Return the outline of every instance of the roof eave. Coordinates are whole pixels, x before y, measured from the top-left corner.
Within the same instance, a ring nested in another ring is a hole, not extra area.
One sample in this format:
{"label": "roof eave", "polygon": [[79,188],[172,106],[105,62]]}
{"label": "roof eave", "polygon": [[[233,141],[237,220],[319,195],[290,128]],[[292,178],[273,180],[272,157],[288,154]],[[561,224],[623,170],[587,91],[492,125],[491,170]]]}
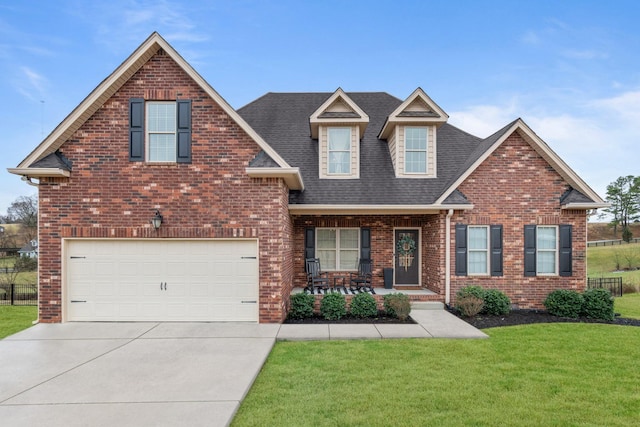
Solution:
{"label": "roof eave", "polygon": [[304,183],[299,168],[295,167],[291,168],[255,167],[247,167],[245,170],[248,176],[252,178],[282,178],[290,190],[304,190]]}
{"label": "roof eave", "polygon": [[71,174],[71,172],[67,170],[59,168],[7,168],[8,172],[13,174],[31,178],[54,177],[69,177]]}
{"label": "roof eave", "polygon": [[566,210],[589,210],[593,209],[606,208],[611,205],[607,203],[599,203],[593,202],[591,203],[568,203],[561,206],[561,209]]}
{"label": "roof eave", "polygon": [[455,210],[471,210],[475,206],[471,204],[454,204],[448,205],[444,204],[422,205],[344,205],[322,204],[289,204],[289,212],[293,214],[323,214],[346,215],[369,214],[384,214],[388,215],[395,214],[437,214],[444,210],[454,209]]}

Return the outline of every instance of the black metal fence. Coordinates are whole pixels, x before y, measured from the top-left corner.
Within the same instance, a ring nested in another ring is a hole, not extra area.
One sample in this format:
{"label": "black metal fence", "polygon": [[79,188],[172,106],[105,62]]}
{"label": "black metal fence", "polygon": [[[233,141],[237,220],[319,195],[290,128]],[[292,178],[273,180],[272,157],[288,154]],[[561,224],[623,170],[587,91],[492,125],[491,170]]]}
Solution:
{"label": "black metal fence", "polygon": [[[620,245],[628,243],[620,239],[616,239],[614,240],[607,240],[591,241],[587,242],[587,247],[607,246]],[[632,238],[629,243],[638,243],[640,242],[640,238]]]}
{"label": "black metal fence", "polygon": [[588,278],[587,289],[598,288],[603,288],[609,290],[613,296],[621,297],[623,294],[623,284],[622,277],[608,278]]}
{"label": "black metal fence", "polygon": [[37,305],[38,295],[38,288],[36,284],[13,284],[9,285],[0,285],[0,305],[33,306]]}

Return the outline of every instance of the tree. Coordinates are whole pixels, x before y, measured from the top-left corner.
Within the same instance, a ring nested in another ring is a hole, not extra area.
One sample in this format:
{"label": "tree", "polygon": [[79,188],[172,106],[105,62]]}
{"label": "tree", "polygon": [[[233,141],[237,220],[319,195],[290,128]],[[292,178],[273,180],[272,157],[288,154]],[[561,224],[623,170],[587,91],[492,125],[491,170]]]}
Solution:
{"label": "tree", "polygon": [[617,180],[607,186],[607,193],[606,200],[612,205],[604,210],[613,216],[613,220],[609,224],[614,227],[614,233],[617,233],[618,225],[622,228],[624,237],[627,242],[631,239],[631,233],[629,227],[630,222],[640,218],[640,177],[628,176],[620,176]]}
{"label": "tree", "polygon": [[7,210],[7,216],[8,222],[17,223],[21,225],[27,242],[37,237],[38,217],[38,200],[36,195],[32,195],[30,196],[20,196],[13,202],[11,204]]}

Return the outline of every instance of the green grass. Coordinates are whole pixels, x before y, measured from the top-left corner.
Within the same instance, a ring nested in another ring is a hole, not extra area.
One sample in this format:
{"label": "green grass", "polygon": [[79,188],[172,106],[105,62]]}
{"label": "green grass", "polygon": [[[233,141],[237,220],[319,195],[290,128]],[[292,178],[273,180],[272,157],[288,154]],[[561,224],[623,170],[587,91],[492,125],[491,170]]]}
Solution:
{"label": "green grass", "polygon": [[640,243],[635,244],[610,246],[590,247],[587,249],[588,277],[623,277],[624,284],[634,284],[640,286],[640,270],[619,272],[613,273],[619,268],[635,268],[640,267]]}
{"label": "green grass", "polygon": [[587,324],[541,324],[488,329],[489,340],[441,340],[437,339],[294,342],[278,342],[234,419],[233,426],[388,426],[392,425],[483,426],[599,426],[625,426],[637,424],[637,409],[640,405],[640,370],[634,369],[640,357],[640,328]]}
{"label": "green grass", "polygon": [[614,303],[615,306],[614,309],[616,313],[620,313],[622,317],[627,318],[640,319],[640,293],[634,293],[630,294],[624,294],[623,297],[619,297],[615,298]]}
{"label": "green grass", "polygon": [[37,319],[37,307],[33,306],[0,306],[0,339],[18,332],[31,326],[33,321]]}

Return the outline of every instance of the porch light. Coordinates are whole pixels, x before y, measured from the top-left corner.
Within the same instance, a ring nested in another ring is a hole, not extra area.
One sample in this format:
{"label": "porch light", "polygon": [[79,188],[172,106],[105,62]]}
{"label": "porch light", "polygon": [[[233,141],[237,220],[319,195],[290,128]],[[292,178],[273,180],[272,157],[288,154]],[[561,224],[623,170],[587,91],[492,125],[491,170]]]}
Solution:
{"label": "porch light", "polygon": [[160,227],[163,221],[163,217],[160,213],[159,210],[156,210],[155,213],[150,222],[154,228],[154,229],[158,230]]}

